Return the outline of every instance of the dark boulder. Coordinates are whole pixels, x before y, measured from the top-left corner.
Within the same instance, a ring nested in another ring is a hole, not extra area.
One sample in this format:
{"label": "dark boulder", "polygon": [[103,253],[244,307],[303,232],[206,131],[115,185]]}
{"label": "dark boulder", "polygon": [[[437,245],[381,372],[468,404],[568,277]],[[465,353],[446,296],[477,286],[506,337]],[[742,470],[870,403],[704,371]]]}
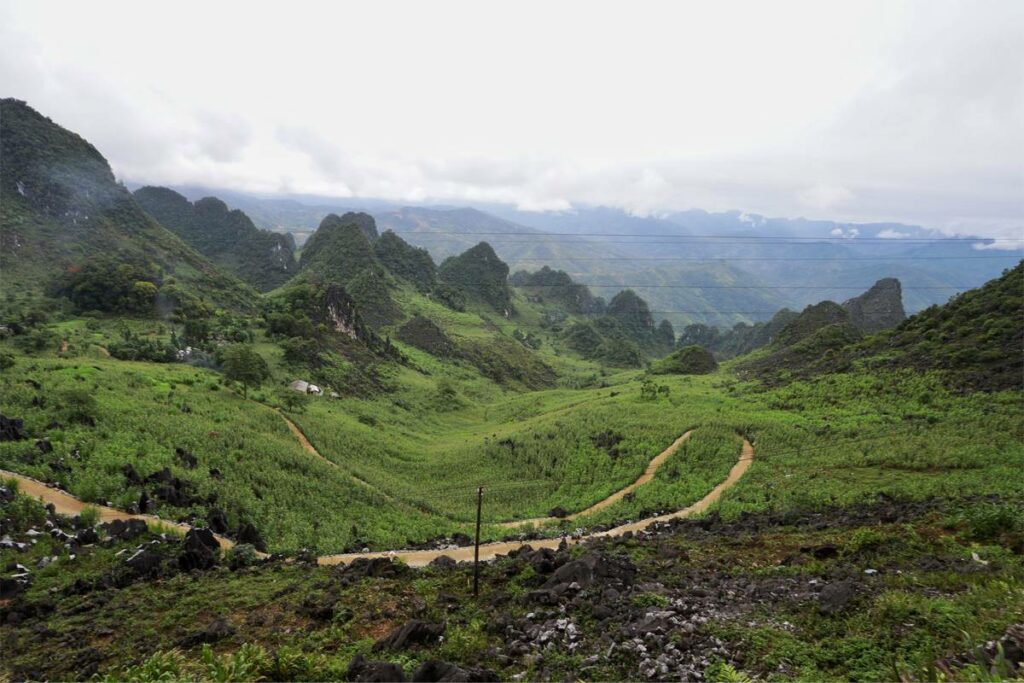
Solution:
{"label": "dark boulder", "polygon": [[0,486],[0,502],[4,502],[7,503],[12,502],[15,498],[15,492],[11,489],[5,486]]}
{"label": "dark boulder", "polygon": [[428,566],[436,568],[449,569],[456,567],[457,563],[454,559],[446,555],[442,555],[433,559]]}
{"label": "dark boulder", "polygon": [[857,593],[856,585],[852,581],[846,580],[842,580],[828,585],[823,588],[818,597],[819,609],[820,613],[826,615],[833,614],[842,611],[853,599]]}
{"label": "dark boulder", "polygon": [[230,637],[235,634],[235,628],[222,619],[216,619],[203,628],[185,637],[180,641],[180,645],[187,648],[202,644],[211,644]]}
{"label": "dark boulder", "polygon": [[374,683],[404,683],[407,679],[403,670],[399,665],[388,662],[369,660],[362,654],[358,654],[350,663],[346,673],[347,681]]}
{"label": "dark boulder", "polygon": [[151,502],[147,492],[143,491],[140,495],[140,497],[137,505],[139,512],[144,514],[153,511],[154,507]]}
{"label": "dark boulder", "polygon": [[414,619],[403,626],[393,631],[387,636],[374,644],[373,651],[392,650],[400,650],[416,645],[426,645],[438,642],[445,632],[445,624],[436,624]]}
{"label": "dark boulder", "polygon": [[453,544],[462,547],[473,545],[473,539],[469,536],[465,534],[461,533],[457,533],[452,536],[452,540]]}
{"label": "dark boulder", "polygon": [[255,526],[249,523],[241,523],[236,533],[236,541],[241,544],[243,543],[252,545],[257,550],[261,552],[268,552],[266,544],[263,538]]}
{"label": "dark boulder", "polygon": [[99,542],[99,536],[94,528],[89,527],[78,531],[75,536],[75,542],[80,545],[90,545]]}
{"label": "dark boulder", "polygon": [[392,562],[390,558],[383,557],[379,558],[357,558],[350,563],[339,567],[335,572],[335,576],[341,580],[343,584],[354,583],[366,577],[381,578],[393,578],[407,570],[406,566]]}
{"label": "dark boulder", "polygon": [[48,439],[41,439],[36,441],[35,445],[38,450],[43,454],[48,454],[53,451],[53,447],[51,443]]}
{"label": "dark boulder", "polygon": [[108,535],[115,539],[124,540],[131,540],[147,532],[149,527],[144,520],[138,519],[130,519],[128,520],[115,520],[103,525]]}
{"label": "dark boulder", "polygon": [[412,681],[419,683],[438,683],[442,682],[463,683],[473,681],[491,682],[501,680],[494,672],[483,668],[472,667],[464,669],[454,664],[437,660],[426,660],[413,672]]}
{"label": "dark boulder", "polygon": [[895,278],[885,278],[878,281],[864,294],[846,301],[842,305],[849,314],[851,323],[864,334],[871,334],[897,326],[907,317],[902,303],[901,282]]}
{"label": "dark boulder", "polygon": [[14,441],[26,439],[27,435],[24,432],[24,420],[15,418],[8,418],[0,413],[0,442],[5,441]]}
{"label": "dark boulder", "polygon": [[566,509],[560,506],[557,506],[550,510],[548,514],[550,517],[559,518],[559,519],[567,517],[569,513]]}
{"label": "dark boulder", "polygon": [[141,577],[152,576],[158,574],[166,558],[161,554],[149,548],[138,551],[127,560],[126,564],[137,576]]}
{"label": "dark boulder", "polygon": [[220,508],[211,508],[208,512],[206,519],[209,527],[213,532],[220,534],[226,534],[229,530],[228,522],[225,514]]}
{"label": "dark boulder", "polygon": [[557,590],[559,586],[575,583],[584,589],[594,584],[628,586],[633,584],[637,571],[635,565],[625,557],[592,552],[576,560],[568,562],[557,569],[544,585],[545,589]]}
{"label": "dark boulder", "polygon": [[142,484],[143,482],[142,478],[130,463],[125,463],[122,468],[121,471],[126,480],[129,485],[137,486]]}
{"label": "dark boulder", "polygon": [[216,565],[219,544],[211,531],[205,528],[193,528],[186,535],[182,552],[178,558],[178,563],[181,569],[185,571],[196,569],[203,570],[211,568]]}

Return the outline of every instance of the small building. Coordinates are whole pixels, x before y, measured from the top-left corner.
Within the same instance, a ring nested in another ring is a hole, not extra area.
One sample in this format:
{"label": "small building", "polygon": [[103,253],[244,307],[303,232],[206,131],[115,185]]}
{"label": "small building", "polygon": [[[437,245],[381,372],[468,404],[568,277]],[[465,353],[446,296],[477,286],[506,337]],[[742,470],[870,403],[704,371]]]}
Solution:
{"label": "small building", "polygon": [[314,395],[322,395],[322,390],[317,385],[301,380],[295,380],[288,386],[293,390],[302,393]]}

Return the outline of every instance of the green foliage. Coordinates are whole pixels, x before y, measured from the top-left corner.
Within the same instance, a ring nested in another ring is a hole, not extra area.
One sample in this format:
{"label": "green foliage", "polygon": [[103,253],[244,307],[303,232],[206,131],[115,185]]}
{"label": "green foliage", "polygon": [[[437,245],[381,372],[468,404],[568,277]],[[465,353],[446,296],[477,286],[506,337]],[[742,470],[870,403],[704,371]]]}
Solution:
{"label": "green foliage", "polygon": [[633,596],[631,601],[634,607],[642,609],[649,608],[666,608],[671,604],[669,599],[664,595],[652,592],[637,593]]}
{"label": "green foliage", "polygon": [[186,680],[184,673],[185,657],[179,650],[156,651],[140,664],[124,667],[117,673],[103,678],[104,683],[114,683],[122,681],[129,681],[143,683],[172,682]]}
{"label": "green foliage", "polygon": [[455,345],[442,329],[429,319],[421,315],[416,315],[401,326],[396,333],[396,339],[413,346],[439,358],[446,358],[451,357],[456,353]]}
{"label": "green foliage", "polygon": [[234,344],[224,348],[220,355],[223,372],[227,379],[241,383],[245,390],[246,395],[249,388],[261,385],[270,375],[269,367],[263,357],[249,345],[241,344]]}
{"label": "green foliage", "polygon": [[125,256],[119,257],[100,256],[85,263],[77,270],[69,273],[57,292],[68,297],[80,311],[100,311],[110,313],[122,313],[145,316],[153,316],[157,313],[158,275],[151,265],[127,260]]}
{"label": "green foliage", "polygon": [[95,397],[89,390],[82,388],[71,388],[59,392],[56,397],[62,419],[69,422],[90,425],[94,424],[99,414],[98,402]]}
{"label": "green foliage", "polygon": [[215,653],[210,645],[204,644],[201,653],[201,659],[206,669],[204,678],[215,683],[226,683],[256,681],[263,680],[261,672],[269,666],[270,658],[267,652],[257,644],[245,643],[234,653],[219,655]]}
{"label": "green foliage", "polygon": [[83,524],[88,527],[93,527],[99,523],[100,519],[100,512],[98,508],[94,506],[87,506],[80,512],[79,517]]}

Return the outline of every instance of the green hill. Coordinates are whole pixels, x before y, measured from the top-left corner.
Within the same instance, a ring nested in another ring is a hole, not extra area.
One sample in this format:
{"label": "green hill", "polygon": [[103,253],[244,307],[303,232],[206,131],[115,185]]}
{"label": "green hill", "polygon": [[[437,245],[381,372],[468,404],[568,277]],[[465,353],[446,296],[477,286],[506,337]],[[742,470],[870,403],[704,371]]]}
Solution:
{"label": "green hill", "polygon": [[133,193],[134,198],[143,209],[158,221],[216,264],[262,291],[274,289],[293,277],[298,270],[293,251],[293,244],[287,235],[259,230],[243,212],[229,209],[225,203],[214,197],[203,198],[193,204],[175,191],[161,187],[143,187]]}
{"label": "green hill", "polygon": [[809,307],[785,328],[779,338],[763,351],[752,355],[737,366],[741,370],[773,381],[845,371],[855,368],[910,368],[920,371],[940,371],[949,384],[967,390],[995,391],[1021,388],[1024,384],[1024,269],[1023,262],[981,287],[961,294],[941,306],[933,306],[907,319],[896,327],[865,338],[849,321],[845,310],[830,301]]}
{"label": "green hill", "polygon": [[[117,182],[106,160],[91,144],[15,99],[0,99],[0,193],[0,268],[3,272],[5,288],[33,293],[62,291],[79,305],[98,302],[119,310],[122,300],[137,312],[163,316],[175,310],[199,310],[205,307],[249,308],[254,302],[254,292],[233,277],[222,274],[215,266],[144,212],[124,186]],[[131,272],[117,273],[118,264],[131,264]],[[122,291],[116,290],[130,277]]]}

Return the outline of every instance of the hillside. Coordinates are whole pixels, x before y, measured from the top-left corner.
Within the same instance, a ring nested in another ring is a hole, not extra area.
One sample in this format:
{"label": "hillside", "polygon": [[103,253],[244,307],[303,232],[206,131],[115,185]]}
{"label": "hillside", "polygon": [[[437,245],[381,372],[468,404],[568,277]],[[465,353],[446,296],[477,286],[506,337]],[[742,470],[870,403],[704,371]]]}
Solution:
{"label": "hillside", "polygon": [[856,366],[912,368],[919,371],[940,371],[952,385],[965,389],[992,391],[1019,389],[1024,385],[1024,363],[1020,351],[1024,346],[1024,268],[1023,262],[996,279],[975,290],[959,295],[944,305],[931,307],[905,320],[897,326],[860,340],[860,332],[850,321],[850,313],[829,301],[807,309],[780,333],[779,338],[762,353],[740,362],[737,367],[776,381],[786,376],[802,377],[846,370]]}
{"label": "hillside", "polygon": [[[128,191],[116,181],[106,160],[91,144],[17,100],[0,99],[0,153],[4,159],[0,171],[0,263],[6,287],[34,294],[60,289],[67,291],[87,286],[107,289],[103,279],[85,284],[78,275],[86,270],[96,274],[111,271],[110,260],[132,263],[136,273],[126,286],[130,289],[135,281],[150,283],[137,289],[135,308],[157,316],[176,309],[197,311],[204,306],[250,307],[254,301],[254,292],[234,278],[221,273],[215,266],[140,209]],[[99,300],[113,301],[108,291]]]}
{"label": "hillside", "polygon": [[258,229],[244,213],[238,210],[229,210],[225,203],[214,197],[207,197],[191,203],[183,196],[169,189],[160,187],[143,187],[133,193],[136,202],[154,218],[224,270],[234,274],[260,291],[266,291],[276,288],[295,275],[298,269],[293,252],[294,246],[289,236]]}

